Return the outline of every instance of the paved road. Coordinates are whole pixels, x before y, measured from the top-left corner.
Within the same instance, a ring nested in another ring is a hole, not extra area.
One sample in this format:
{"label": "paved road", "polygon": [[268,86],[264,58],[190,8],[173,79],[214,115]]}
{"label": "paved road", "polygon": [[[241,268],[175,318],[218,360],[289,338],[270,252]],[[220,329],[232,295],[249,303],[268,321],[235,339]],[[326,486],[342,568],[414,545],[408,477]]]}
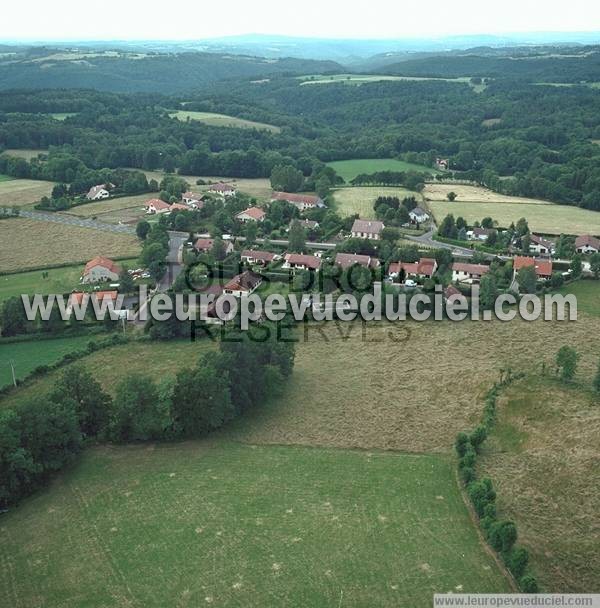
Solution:
{"label": "paved road", "polygon": [[120,224],[111,224],[64,214],[59,213],[21,210],[18,216],[36,220],[63,224],[106,231],[115,233],[128,234],[135,234],[135,226]]}

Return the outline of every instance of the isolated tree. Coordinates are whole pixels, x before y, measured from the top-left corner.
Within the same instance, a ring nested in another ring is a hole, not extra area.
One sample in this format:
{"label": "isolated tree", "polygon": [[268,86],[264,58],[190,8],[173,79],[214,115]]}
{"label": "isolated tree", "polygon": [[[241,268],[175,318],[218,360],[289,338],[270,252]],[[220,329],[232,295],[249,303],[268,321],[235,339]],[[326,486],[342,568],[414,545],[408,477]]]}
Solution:
{"label": "isolated tree", "polygon": [[495,275],[488,273],[482,277],[480,284],[480,305],[483,310],[493,310],[498,294],[498,292]]}
{"label": "isolated tree", "polygon": [[59,403],[67,399],[73,399],[80,429],[85,435],[94,436],[105,430],[108,424],[112,402],[111,398],[102,388],[89,371],[80,365],[70,365],[55,384],[50,397],[52,401]]}
{"label": "isolated tree", "polygon": [[224,242],[222,238],[217,235],[214,240],[211,250],[212,255],[216,261],[222,261],[226,256],[226,247]]}
{"label": "isolated tree", "polygon": [[448,214],[443,220],[439,227],[438,232],[439,235],[446,238],[454,239],[457,237],[458,233],[456,226],[454,217],[452,214]]}
{"label": "isolated tree", "polygon": [[521,249],[524,254],[529,254],[530,252],[531,242],[531,238],[529,234],[526,234],[521,237]]}
{"label": "isolated tree", "polygon": [[453,191],[451,191],[447,193],[447,197],[448,201],[452,202],[456,200],[457,196],[457,194]]}
{"label": "isolated tree", "polygon": [[485,229],[489,229],[493,228],[494,224],[494,222],[492,218],[488,216],[488,217],[483,218],[481,222],[481,227]]}
{"label": "isolated tree", "polygon": [[290,227],[288,237],[289,242],[288,245],[289,250],[293,252],[300,253],[304,252],[306,248],[306,233],[304,228],[298,220],[294,219]]}
{"label": "isolated tree", "polygon": [[517,222],[515,229],[518,235],[519,236],[523,236],[528,233],[529,233],[529,227],[526,218],[520,218]]}
{"label": "isolated tree", "polygon": [[21,298],[15,296],[6,300],[2,306],[0,315],[1,335],[7,337],[18,335],[26,332],[28,323],[27,319]]}
{"label": "isolated tree", "polygon": [[250,247],[256,242],[258,226],[257,228],[257,222],[251,221],[246,223],[244,233],[245,231],[246,245],[248,247]]}
{"label": "isolated tree", "polygon": [[137,223],[136,229],[136,233],[137,237],[141,240],[145,240],[149,232],[151,227],[150,223],[145,220],[142,220]]}
{"label": "isolated tree", "polygon": [[468,225],[465,219],[461,216],[460,216],[456,218],[456,228],[459,230],[463,229],[467,230]]}
{"label": "isolated tree", "polygon": [[574,377],[576,372],[578,357],[577,352],[572,348],[568,346],[563,346],[558,350],[556,357],[557,373],[559,373],[562,380],[569,383]]}
{"label": "isolated tree", "polygon": [[535,269],[533,266],[527,266],[520,269],[517,273],[516,279],[519,287],[520,292],[528,294],[534,294],[536,291],[537,281],[537,277]]}
{"label": "isolated tree", "polygon": [[304,177],[301,171],[298,170],[291,165],[278,165],[273,168],[270,178],[272,189],[288,192],[296,192],[300,190],[304,182]]}
{"label": "isolated tree", "polygon": [[582,256],[579,254],[575,254],[573,257],[570,265],[571,275],[573,279],[577,279],[581,277],[583,269]]}

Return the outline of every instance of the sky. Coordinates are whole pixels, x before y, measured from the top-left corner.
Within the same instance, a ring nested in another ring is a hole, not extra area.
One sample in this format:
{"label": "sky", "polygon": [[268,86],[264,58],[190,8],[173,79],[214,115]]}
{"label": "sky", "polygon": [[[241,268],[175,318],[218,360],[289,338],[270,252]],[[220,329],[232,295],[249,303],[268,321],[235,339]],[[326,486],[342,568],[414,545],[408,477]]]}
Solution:
{"label": "sky", "polygon": [[451,36],[469,34],[499,34],[529,32],[580,32],[600,30],[600,3],[596,0],[494,0],[420,0],[370,0],[366,2],[347,0],[216,0],[177,0],[173,1],[141,0],[23,0],[15,2],[4,1],[0,17],[0,40],[189,40],[252,33],[275,34],[294,36],[344,38],[399,38]]}

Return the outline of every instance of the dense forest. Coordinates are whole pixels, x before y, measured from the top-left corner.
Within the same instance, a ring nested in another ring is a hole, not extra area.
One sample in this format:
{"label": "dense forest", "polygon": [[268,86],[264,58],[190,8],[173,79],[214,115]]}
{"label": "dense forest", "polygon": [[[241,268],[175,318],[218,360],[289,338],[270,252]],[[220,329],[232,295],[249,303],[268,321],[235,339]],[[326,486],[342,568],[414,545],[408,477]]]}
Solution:
{"label": "dense forest", "polygon": [[[96,179],[95,170],[124,168],[159,169],[191,175],[217,175],[237,177],[268,177],[275,166],[290,165],[310,176],[318,163],[350,158],[398,158],[432,167],[436,157],[448,158],[453,177],[475,181],[507,194],[535,197],[600,211],[600,91],[590,86],[544,86],[522,80],[520,65],[536,63],[526,59],[511,61],[512,71],[506,66],[483,79],[478,90],[466,83],[441,80],[405,81],[377,81],[354,86],[342,82],[302,85],[298,77],[283,73],[258,82],[251,76],[220,80],[207,89],[178,93],[179,87],[157,87],[160,93],[120,93],[70,89],[6,91],[0,94],[0,148],[37,148],[49,151],[42,160],[27,161],[2,156],[0,173],[66,182]],[[221,113],[276,125],[282,132],[209,126],[197,121],[179,121],[170,115],[180,109]],[[599,54],[590,52],[575,58],[582,71],[566,68],[574,78],[589,70],[588,77],[600,81]],[[442,67],[455,61],[503,62],[504,57],[446,55],[437,64],[446,76],[452,70]],[[535,65],[553,65],[553,57],[543,57]],[[56,120],[50,113],[73,113],[64,120]],[[171,58],[185,63],[185,56]],[[405,70],[412,62],[402,62]]]}

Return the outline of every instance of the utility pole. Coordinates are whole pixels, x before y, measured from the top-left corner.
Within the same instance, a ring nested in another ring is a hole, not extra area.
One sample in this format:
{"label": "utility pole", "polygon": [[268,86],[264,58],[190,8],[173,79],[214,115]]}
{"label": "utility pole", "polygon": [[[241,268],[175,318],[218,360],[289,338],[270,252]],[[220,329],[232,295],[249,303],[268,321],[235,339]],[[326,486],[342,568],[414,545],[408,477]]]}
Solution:
{"label": "utility pole", "polygon": [[14,361],[10,359],[9,363],[11,367],[13,383],[16,388],[17,386],[17,382],[15,374]]}

